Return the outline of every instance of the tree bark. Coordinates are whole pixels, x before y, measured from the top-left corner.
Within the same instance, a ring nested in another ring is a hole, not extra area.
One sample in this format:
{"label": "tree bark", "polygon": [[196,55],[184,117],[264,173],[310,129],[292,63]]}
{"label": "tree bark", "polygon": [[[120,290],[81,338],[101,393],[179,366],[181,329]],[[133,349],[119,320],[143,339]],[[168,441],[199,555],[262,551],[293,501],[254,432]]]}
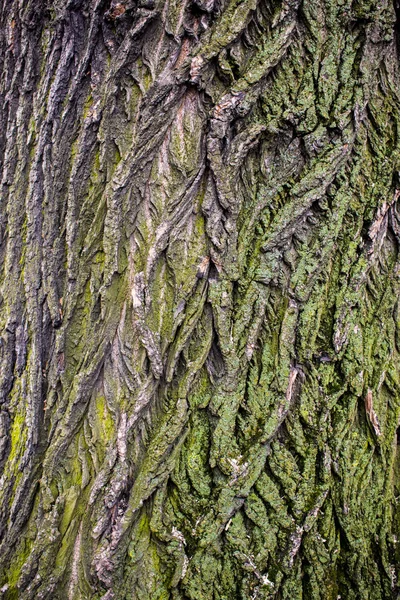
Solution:
{"label": "tree bark", "polygon": [[379,599],[399,598],[400,474],[400,205],[399,0],[120,0],[3,0],[0,6],[0,167],[1,171],[0,260],[0,598],[82,600]]}

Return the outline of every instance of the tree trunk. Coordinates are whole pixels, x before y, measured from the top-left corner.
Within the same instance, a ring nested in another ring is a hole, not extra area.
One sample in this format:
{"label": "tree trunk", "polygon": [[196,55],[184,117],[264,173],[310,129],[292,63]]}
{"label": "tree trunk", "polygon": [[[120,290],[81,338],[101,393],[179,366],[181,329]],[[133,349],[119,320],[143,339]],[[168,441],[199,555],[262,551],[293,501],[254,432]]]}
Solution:
{"label": "tree trunk", "polygon": [[0,301],[0,597],[5,599],[114,600],[397,599],[400,525],[400,370],[400,127],[398,28],[399,0],[124,0],[2,0],[0,8],[0,161],[2,177],[0,223],[1,290]]}

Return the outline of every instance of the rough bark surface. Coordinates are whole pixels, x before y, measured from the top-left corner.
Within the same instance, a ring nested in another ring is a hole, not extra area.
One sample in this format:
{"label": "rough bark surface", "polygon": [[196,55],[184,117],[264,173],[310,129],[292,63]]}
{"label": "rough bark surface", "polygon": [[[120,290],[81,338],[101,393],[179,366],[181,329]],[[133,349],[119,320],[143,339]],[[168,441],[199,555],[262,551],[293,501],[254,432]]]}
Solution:
{"label": "rough bark surface", "polygon": [[125,0],[2,0],[0,7],[0,165],[1,171],[0,264],[0,596],[5,599],[115,600],[386,599],[398,597],[400,460],[396,434],[400,417],[400,217],[398,0]]}

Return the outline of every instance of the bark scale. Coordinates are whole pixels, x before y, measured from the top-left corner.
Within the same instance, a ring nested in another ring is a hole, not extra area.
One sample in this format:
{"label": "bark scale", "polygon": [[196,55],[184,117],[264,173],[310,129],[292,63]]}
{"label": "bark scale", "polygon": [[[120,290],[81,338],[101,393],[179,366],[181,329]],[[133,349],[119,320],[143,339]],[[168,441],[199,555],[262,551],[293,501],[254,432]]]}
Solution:
{"label": "bark scale", "polygon": [[400,416],[400,218],[398,0],[128,0],[119,2],[102,0],[3,0],[0,10],[0,166],[1,170],[0,263],[0,594],[3,599],[198,599],[387,599],[398,597],[400,461],[397,439]]}

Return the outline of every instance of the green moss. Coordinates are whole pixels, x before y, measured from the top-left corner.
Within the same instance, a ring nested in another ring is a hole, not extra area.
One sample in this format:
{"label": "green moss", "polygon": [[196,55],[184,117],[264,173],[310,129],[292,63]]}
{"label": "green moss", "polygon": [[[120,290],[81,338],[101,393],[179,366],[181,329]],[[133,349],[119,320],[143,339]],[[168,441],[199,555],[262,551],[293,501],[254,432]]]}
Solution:
{"label": "green moss", "polygon": [[18,544],[18,548],[14,556],[15,556],[6,572],[6,578],[3,580],[8,584],[9,588],[6,593],[6,600],[12,600],[19,597],[19,593],[17,588],[17,584],[21,574],[22,569],[32,550],[33,544],[30,540],[23,539],[25,540]]}
{"label": "green moss", "polygon": [[26,441],[25,415],[22,411],[15,414],[12,425],[11,430],[11,448],[10,453],[8,459],[9,462],[14,462],[21,452],[24,447],[24,441]]}

